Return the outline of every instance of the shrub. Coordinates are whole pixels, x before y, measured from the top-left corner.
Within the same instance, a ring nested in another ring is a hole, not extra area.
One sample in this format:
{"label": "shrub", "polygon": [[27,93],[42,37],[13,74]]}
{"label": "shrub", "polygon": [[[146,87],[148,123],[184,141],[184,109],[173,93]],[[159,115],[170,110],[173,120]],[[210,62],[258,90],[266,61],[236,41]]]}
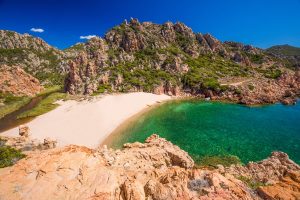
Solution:
{"label": "shrub", "polygon": [[11,166],[17,162],[19,160],[25,157],[25,155],[20,152],[22,151],[18,150],[17,150],[9,146],[5,146],[4,143],[4,142],[0,137],[0,168],[2,168],[6,167]]}
{"label": "shrub", "polygon": [[248,58],[249,57],[251,62],[258,64],[262,64],[263,62],[264,55],[262,54],[248,54]]}
{"label": "shrub", "polygon": [[252,90],[250,91],[254,90],[255,87],[252,85],[248,85],[249,90]]}
{"label": "shrub", "polygon": [[216,91],[220,90],[220,85],[217,80],[218,79],[212,78],[208,78],[204,79],[204,80],[202,84],[202,87],[205,89],[210,89]]}
{"label": "shrub", "polygon": [[266,78],[276,79],[280,77],[282,74],[281,70],[277,69],[275,70],[270,70],[265,72],[264,75]]}
{"label": "shrub", "polygon": [[202,166],[208,166],[212,167],[217,168],[217,165],[222,165],[226,167],[228,167],[233,164],[242,164],[241,160],[236,156],[228,155],[224,155],[220,156],[205,156],[201,158],[200,157],[199,165]]}
{"label": "shrub", "polygon": [[244,176],[240,176],[236,178],[240,180],[243,182],[249,187],[252,189],[254,189],[254,190],[261,186],[265,186],[266,184],[262,182],[256,181],[250,178]]}
{"label": "shrub", "polygon": [[240,95],[241,95],[242,92],[241,89],[237,88],[234,89],[235,94]]}

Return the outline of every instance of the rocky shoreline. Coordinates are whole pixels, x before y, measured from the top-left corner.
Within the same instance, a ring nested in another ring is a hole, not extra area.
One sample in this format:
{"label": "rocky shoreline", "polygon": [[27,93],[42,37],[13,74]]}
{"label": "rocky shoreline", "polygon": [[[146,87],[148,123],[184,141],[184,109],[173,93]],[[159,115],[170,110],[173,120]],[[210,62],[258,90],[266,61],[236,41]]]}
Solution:
{"label": "rocky shoreline", "polygon": [[226,167],[219,165],[217,169],[201,168],[196,168],[193,159],[183,150],[157,135],[152,135],[143,143],[138,142],[124,145],[124,149],[118,150],[109,149],[105,146],[94,149],[72,145],[62,148],[56,148],[48,150],[36,151],[29,153],[26,158],[21,160],[11,167],[0,169],[0,198],[5,199],[100,199],[106,200],[111,199],[127,200],[156,199],[239,199],[300,199],[300,167],[290,159],[287,154],[280,152],[273,152],[269,158],[255,163],[251,162],[246,165],[233,165]]}
{"label": "rocky shoreline", "polygon": [[[238,85],[229,85],[229,90],[222,92],[217,92],[209,90],[203,91],[203,93],[195,94],[188,93],[184,91],[180,90],[173,94],[168,92],[168,95],[173,95],[180,99],[189,98],[197,98],[211,100],[217,100],[248,105],[252,105],[273,104],[279,102],[285,105],[291,105],[295,104],[300,95],[300,71],[298,71],[293,74],[289,73],[284,74],[275,80],[254,79]],[[164,94],[163,90],[160,92],[154,91],[155,94]]]}

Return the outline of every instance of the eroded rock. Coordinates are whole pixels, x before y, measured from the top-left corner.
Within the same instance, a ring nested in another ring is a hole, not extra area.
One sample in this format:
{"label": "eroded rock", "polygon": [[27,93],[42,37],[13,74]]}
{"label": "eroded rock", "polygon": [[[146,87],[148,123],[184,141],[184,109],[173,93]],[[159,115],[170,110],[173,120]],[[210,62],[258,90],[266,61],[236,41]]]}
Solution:
{"label": "eroded rock", "polygon": [[[193,168],[194,163],[187,153],[181,150],[176,146],[157,135],[151,135],[144,144],[138,142],[124,145],[124,150],[115,150],[102,147],[96,150],[73,145],[62,148],[33,152],[13,166],[0,171],[0,197],[4,199],[69,199],[133,200],[150,199],[183,200],[198,199],[202,200],[215,199],[243,199],[247,200],[264,198],[275,199],[297,199],[298,197],[300,167],[289,159],[285,153],[275,152],[269,158],[257,163],[251,163],[245,166],[232,166],[228,168],[223,167],[220,173],[219,169],[213,170]],[[241,175],[263,181],[273,181],[271,185],[262,186],[257,189],[258,193],[243,182],[236,178]]]}

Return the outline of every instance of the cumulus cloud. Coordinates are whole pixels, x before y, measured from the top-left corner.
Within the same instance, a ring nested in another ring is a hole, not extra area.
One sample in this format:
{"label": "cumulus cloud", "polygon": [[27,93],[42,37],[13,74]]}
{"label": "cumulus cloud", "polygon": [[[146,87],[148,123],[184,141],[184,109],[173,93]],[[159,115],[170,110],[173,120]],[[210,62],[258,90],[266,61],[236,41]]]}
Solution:
{"label": "cumulus cloud", "polygon": [[30,31],[35,32],[41,33],[44,32],[44,29],[38,28],[31,28]]}
{"label": "cumulus cloud", "polygon": [[89,35],[85,36],[80,36],[80,39],[88,39],[88,40],[92,38],[96,37],[96,35]]}

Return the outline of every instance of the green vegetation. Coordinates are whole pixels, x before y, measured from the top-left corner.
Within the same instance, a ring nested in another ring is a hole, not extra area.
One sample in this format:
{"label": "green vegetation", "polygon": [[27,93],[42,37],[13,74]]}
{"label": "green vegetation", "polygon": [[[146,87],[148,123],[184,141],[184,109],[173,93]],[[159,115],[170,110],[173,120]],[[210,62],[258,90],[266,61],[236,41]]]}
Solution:
{"label": "green vegetation", "polygon": [[183,83],[185,87],[192,88],[196,90],[210,89],[212,90],[219,91],[226,90],[226,87],[221,87],[217,80],[219,78],[227,76],[240,76],[245,77],[249,75],[248,69],[245,67],[236,64],[230,61],[225,60],[221,57],[205,56],[200,56],[197,58],[189,58],[186,62],[190,68],[189,72],[183,76]]}
{"label": "green vegetation", "polygon": [[193,42],[190,38],[180,33],[176,32],[176,41],[179,46],[183,48],[187,47],[189,45]]}
{"label": "green vegetation", "polygon": [[292,56],[300,56],[300,48],[288,45],[276,45],[278,46],[274,46],[267,49],[267,52],[281,55]]}
{"label": "green vegetation", "polygon": [[[163,82],[172,84],[176,83],[180,83],[180,75],[170,70],[159,69],[155,69],[152,65],[153,60],[159,60],[159,54],[162,53],[169,55],[169,60],[168,58],[164,64],[163,62],[163,67],[165,67],[169,64],[173,63],[174,54],[176,54],[180,51],[175,47],[171,46],[170,48],[164,49],[154,49],[148,48],[138,51],[134,53],[135,60],[131,62],[127,62],[114,66],[112,65],[101,73],[110,72],[109,82],[114,83],[117,81],[118,77],[122,77],[123,81],[118,85],[118,91],[122,92],[126,92],[134,88],[141,89],[148,92],[152,92],[154,88],[158,86]],[[100,85],[96,94],[102,93],[111,90],[110,85]],[[110,50],[108,53],[111,58],[115,56],[119,53],[115,50]]]}
{"label": "green vegetation", "polygon": [[48,95],[48,94],[56,92],[62,92],[63,88],[61,85],[53,85],[55,86],[46,87],[43,91],[36,95],[39,96]]}
{"label": "green vegetation", "polygon": [[252,189],[254,189],[254,190],[261,186],[265,186],[266,184],[262,182],[256,181],[250,178],[243,176],[238,176],[240,177],[235,177],[245,183],[246,185]]}
{"label": "green vegetation", "polygon": [[251,90],[251,91],[255,89],[255,87],[251,84],[248,85],[249,90]]}
{"label": "green vegetation", "polygon": [[64,49],[64,51],[67,51],[65,52],[73,50],[75,51],[79,51],[84,50],[84,43],[78,43],[68,48]]}
{"label": "green vegetation", "polygon": [[54,50],[50,50],[45,52],[36,51],[34,50],[30,50],[34,53],[41,59],[46,60],[50,63],[48,64],[43,64],[44,66],[47,70],[40,70],[35,73],[34,76],[41,81],[45,81],[47,82],[47,86],[60,85],[64,85],[65,75],[58,72],[59,70],[56,68],[59,66],[60,60],[58,56],[56,54]]}
{"label": "green vegetation", "polygon": [[24,97],[17,97],[10,94],[6,94],[0,93],[0,102],[1,102],[5,105],[0,105],[0,119],[7,115],[8,114],[13,112],[19,109],[30,102],[30,97],[22,96]]}
{"label": "green vegetation", "polygon": [[205,156],[201,158],[200,159],[198,163],[199,166],[204,166],[217,168],[217,165],[222,165],[226,167],[228,167],[233,164],[242,164],[241,160],[236,156],[229,155],[225,155],[223,156]]}
{"label": "green vegetation", "polygon": [[[218,82],[218,79],[223,77],[234,76],[246,77],[252,75],[248,67],[242,66],[235,63],[220,56],[206,55],[202,55],[197,58],[194,58],[185,53],[180,47],[174,44],[162,49],[147,48],[134,53],[135,60],[131,62],[127,62],[114,66],[108,63],[110,67],[101,73],[110,72],[110,78],[109,82],[114,84],[117,81],[118,77],[122,77],[122,81],[116,89],[121,92],[126,92],[133,88],[141,89],[144,91],[152,92],[154,88],[162,84],[175,85],[182,85],[186,89],[191,89],[195,92],[203,90],[213,90],[217,92],[222,92],[229,88],[225,86],[221,86]],[[175,69],[175,57],[181,57],[182,62],[188,65],[190,71],[178,73],[177,69]],[[163,54],[165,58],[160,68],[153,68],[153,62],[159,62]],[[108,86],[100,85],[98,89],[97,94],[108,91]],[[108,54],[111,58],[118,55],[117,50],[109,50]],[[176,38],[186,42],[184,36],[179,34]]]}
{"label": "green vegetation", "polygon": [[[20,96],[22,97],[15,96],[11,94],[6,94],[0,93],[0,103],[3,103],[3,105],[0,105],[0,119],[9,114],[20,109],[22,107],[29,103],[31,100],[31,98],[26,96]],[[56,85],[56,86],[49,87],[37,95],[38,96],[45,96],[55,92],[61,92],[62,88],[62,86],[60,86]]]}
{"label": "green vegetation", "polygon": [[17,162],[19,160],[25,157],[25,155],[20,152],[22,151],[18,150],[17,150],[9,146],[4,145],[5,143],[5,141],[0,138],[0,168],[2,168],[6,167],[11,166]]}
{"label": "green vegetation", "polygon": [[262,64],[263,62],[264,55],[262,54],[248,54],[250,53],[246,54],[249,58],[252,63],[258,64]]}
{"label": "green vegetation", "polygon": [[18,119],[22,118],[31,117],[35,117],[41,115],[50,111],[54,109],[59,105],[55,103],[56,101],[62,99],[66,99],[66,93],[62,93],[56,92],[54,93],[52,93],[38,103],[38,105],[32,109],[24,112],[17,116]]}
{"label": "green vegetation", "polygon": [[13,65],[13,64],[22,62],[27,58],[26,51],[23,49],[18,48],[14,49],[6,49],[0,48],[0,64],[2,64]]}
{"label": "green vegetation", "polygon": [[[43,82],[44,81],[49,85],[63,85],[64,83],[65,76],[64,74],[60,74],[58,68],[60,62],[60,58],[58,57],[56,52],[53,50],[51,50],[44,52],[32,49],[17,48],[13,49],[6,49],[0,48],[0,64],[4,64],[12,66],[13,65],[19,65],[23,63],[23,69],[28,73],[32,75],[38,79]],[[47,62],[42,62],[38,69],[32,69],[32,66],[28,66],[24,63],[24,59],[29,61],[33,59],[28,56],[32,54],[35,54],[41,61],[45,61]]]}
{"label": "green vegetation", "polygon": [[107,84],[100,84],[98,87],[97,91],[93,93],[93,97],[94,96],[107,92],[111,92],[111,86]]}
{"label": "green vegetation", "polygon": [[264,76],[267,78],[275,79],[279,78],[282,74],[281,70],[280,69],[277,69],[273,70],[268,70],[264,72]]}

